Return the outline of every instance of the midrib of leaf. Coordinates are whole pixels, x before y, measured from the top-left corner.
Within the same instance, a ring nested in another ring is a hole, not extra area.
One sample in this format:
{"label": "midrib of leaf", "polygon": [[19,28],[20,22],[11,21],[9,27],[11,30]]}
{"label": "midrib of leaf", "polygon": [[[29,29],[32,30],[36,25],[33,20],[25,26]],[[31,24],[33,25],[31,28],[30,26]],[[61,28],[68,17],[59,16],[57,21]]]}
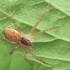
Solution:
{"label": "midrib of leaf", "polygon": [[[58,58],[51,57],[47,56],[46,58],[46,56],[37,54],[37,56],[45,59],[57,60],[60,61],[70,62],[70,60],[67,59],[66,61],[66,59]],[[33,56],[30,55],[26,55],[31,58],[29,59],[32,60],[31,57]]]}

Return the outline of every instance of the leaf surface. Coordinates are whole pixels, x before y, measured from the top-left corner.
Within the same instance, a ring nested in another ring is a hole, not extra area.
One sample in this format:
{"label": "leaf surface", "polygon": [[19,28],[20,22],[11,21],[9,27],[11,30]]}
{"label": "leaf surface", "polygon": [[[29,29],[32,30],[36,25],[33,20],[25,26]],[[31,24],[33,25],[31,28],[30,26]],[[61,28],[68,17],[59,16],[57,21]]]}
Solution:
{"label": "leaf surface", "polygon": [[[9,7],[13,15],[13,19],[14,18],[19,29],[25,33],[29,33],[30,30],[35,24],[39,19],[42,14],[46,8],[49,2],[51,5],[48,10],[48,11],[45,15],[45,16],[34,32],[35,33],[41,30],[50,28],[51,27],[55,26],[59,26],[59,28],[54,29],[50,31],[44,33],[36,37],[36,38],[32,47],[33,48],[33,52],[39,57],[46,61],[48,63],[52,64],[53,66],[53,68],[43,65],[45,64],[41,65],[39,63],[43,64],[42,63],[33,58],[28,52],[27,56],[29,60],[30,58],[30,60],[38,62],[38,63],[31,67],[31,66],[27,64],[28,63],[23,60],[23,50],[19,49],[18,52],[14,52],[13,55],[10,55],[9,53],[12,49],[13,48],[19,44],[14,45],[7,42],[3,40],[1,36],[0,37],[0,70],[17,70],[21,69],[20,70],[24,69],[24,66],[26,70],[32,69],[37,70],[43,70],[44,68],[50,70],[70,70],[70,55],[69,57],[70,53],[70,1],[62,0],[56,1],[58,0],[44,0],[46,1],[42,0],[36,0],[38,1],[32,0],[27,1],[29,0],[0,0],[0,32],[4,33],[4,29],[9,27],[10,28],[16,28],[13,25],[13,24],[9,16],[11,15],[9,13],[8,10]],[[28,68],[25,67],[27,66]]]}

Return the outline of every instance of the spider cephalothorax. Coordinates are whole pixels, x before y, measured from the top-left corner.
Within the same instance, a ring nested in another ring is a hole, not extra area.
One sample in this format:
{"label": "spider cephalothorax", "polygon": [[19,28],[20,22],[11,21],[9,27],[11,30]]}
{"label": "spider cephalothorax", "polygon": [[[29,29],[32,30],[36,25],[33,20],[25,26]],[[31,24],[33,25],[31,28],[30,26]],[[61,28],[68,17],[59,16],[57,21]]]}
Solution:
{"label": "spider cephalothorax", "polygon": [[21,43],[23,43],[23,44],[28,46],[32,46],[32,42],[30,40],[23,37],[21,39]]}

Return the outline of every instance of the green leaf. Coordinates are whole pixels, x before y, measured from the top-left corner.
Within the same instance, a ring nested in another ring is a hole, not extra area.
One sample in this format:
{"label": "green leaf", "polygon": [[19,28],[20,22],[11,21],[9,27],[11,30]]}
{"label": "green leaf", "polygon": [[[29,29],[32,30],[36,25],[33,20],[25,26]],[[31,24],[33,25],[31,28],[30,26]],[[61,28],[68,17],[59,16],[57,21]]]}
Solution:
{"label": "green leaf", "polygon": [[[43,19],[40,24],[39,24],[34,32],[35,34],[38,31],[49,28],[54,26],[58,26],[60,27],[53,30],[46,32],[42,34],[37,37],[36,38],[32,47],[33,48],[33,52],[39,57],[46,61],[46,62],[51,64],[53,65],[53,69],[52,67],[49,67],[40,62],[32,57],[28,52],[27,57],[27,58],[31,60],[32,61],[34,61],[38,63],[33,66],[28,65],[27,62],[24,61],[23,56],[23,49],[22,51],[20,47],[20,51],[19,49],[18,52],[14,52],[13,55],[11,55],[9,54],[12,49],[13,48],[19,44],[14,45],[9,43],[2,39],[1,35],[0,38],[0,70],[17,70],[21,69],[20,70],[24,69],[24,66],[26,70],[32,69],[37,70],[44,70],[42,69],[51,70],[70,70],[70,55],[69,57],[70,51],[70,16],[69,18],[70,14],[70,1],[64,0],[52,0],[54,1],[50,0],[28,0],[30,1],[26,0],[0,0],[0,32],[4,33],[4,29],[9,27],[10,28],[15,28],[12,23],[11,18],[9,17],[10,15],[8,11],[8,9],[9,7],[11,11],[18,27],[19,29],[25,33],[29,33],[30,30],[35,24],[39,19],[43,12],[46,8],[49,2],[51,5],[48,10],[48,11]],[[40,65],[41,64],[43,65]]]}

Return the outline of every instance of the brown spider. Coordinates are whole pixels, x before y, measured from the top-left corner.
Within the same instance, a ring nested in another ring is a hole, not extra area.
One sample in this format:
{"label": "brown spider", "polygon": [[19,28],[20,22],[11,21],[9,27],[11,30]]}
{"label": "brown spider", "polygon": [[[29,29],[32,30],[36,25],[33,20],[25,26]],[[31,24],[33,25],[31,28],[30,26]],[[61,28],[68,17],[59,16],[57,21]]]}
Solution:
{"label": "brown spider", "polygon": [[[7,37],[11,39],[12,41],[9,40],[5,38],[3,34],[1,32],[0,34],[3,38],[5,40],[8,42],[12,43],[13,44],[19,43],[20,45],[24,47],[24,58],[28,63],[32,65],[32,64],[26,57],[26,50],[28,50],[31,55],[38,60],[43,63],[47,65],[53,66],[51,64],[47,63],[35,55],[32,51],[32,45],[33,41],[35,38],[37,36],[43,33],[44,32],[57,28],[58,26],[53,27],[48,29],[42,30],[38,32],[33,35],[32,34],[32,33],[41,21],[45,15],[50,5],[49,3],[46,9],[43,13],[39,20],[37,22],[28,34],[24,34],[24,32],[22,35],[22,33],[18,28],[13,17],[11,12],[9,8],[9,12],[11,16],[10,16],[15,27],[15,29],[10,28],[6,28],[5,31],[5,35],[6,33]],[[20,48],[20,46],[15,46],[17,47],[14,47],[10,53],[11,54],[18,48]]]}

